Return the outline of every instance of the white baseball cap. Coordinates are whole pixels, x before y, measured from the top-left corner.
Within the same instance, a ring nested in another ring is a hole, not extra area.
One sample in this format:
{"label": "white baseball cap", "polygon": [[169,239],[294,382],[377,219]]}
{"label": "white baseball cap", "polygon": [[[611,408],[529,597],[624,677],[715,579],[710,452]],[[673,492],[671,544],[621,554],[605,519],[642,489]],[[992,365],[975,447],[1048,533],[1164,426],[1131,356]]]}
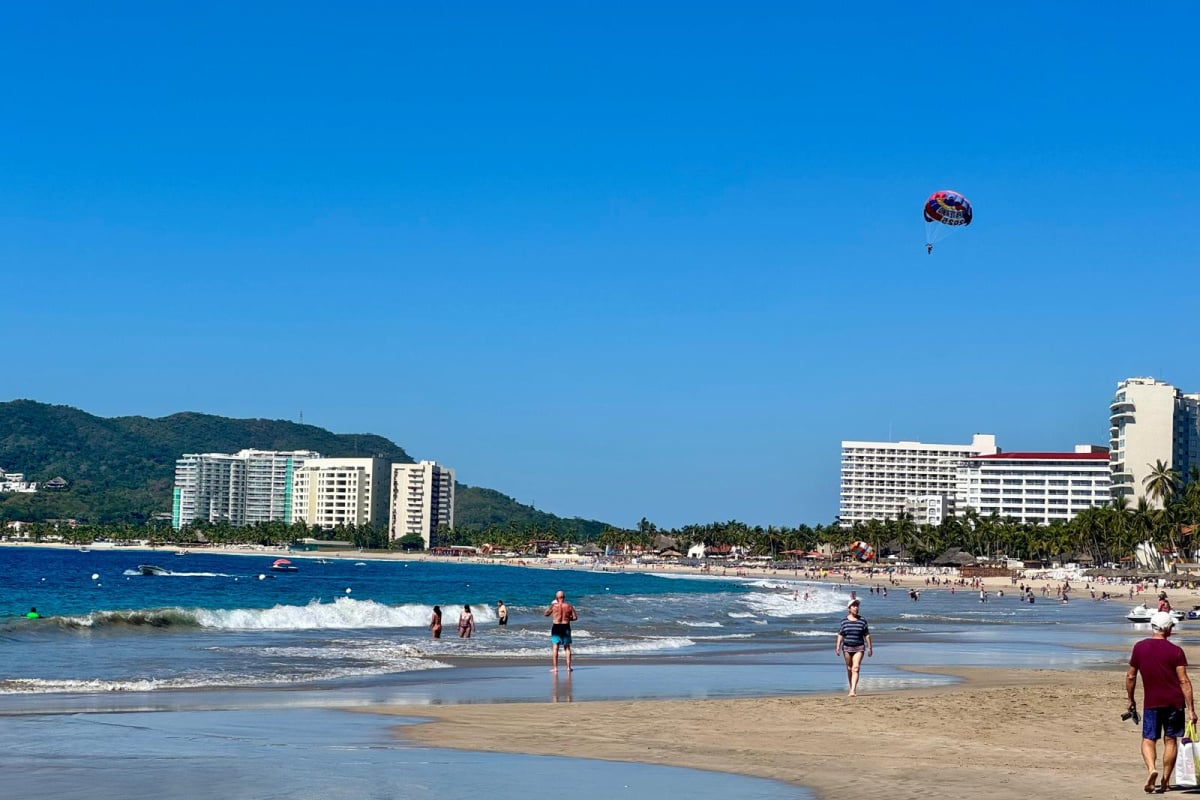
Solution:
{"label": "white baseball cap", "polygon": [[1175,620],[1169,612],[1160,611],[1153,614],[1150,619],[1150,624],[1153,629],[1162,631],[1173,627]]}

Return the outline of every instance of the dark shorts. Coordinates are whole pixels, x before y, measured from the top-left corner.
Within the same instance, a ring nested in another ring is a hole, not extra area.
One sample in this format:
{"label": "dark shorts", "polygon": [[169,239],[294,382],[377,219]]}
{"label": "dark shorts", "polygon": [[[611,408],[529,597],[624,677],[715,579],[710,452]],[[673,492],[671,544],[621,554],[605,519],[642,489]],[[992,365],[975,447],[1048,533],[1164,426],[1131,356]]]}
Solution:
{"label": "dark shorts", "polygon": [[506,617],[504,618],[500,618],[497,623],[501,626],[506,626],[507,624],[507,618]]}
{"label": "dark shorts", "polygon": [[1142,723],[1142,735],[1144,739],[1156,740],[1163,737],[1177,739],[1184,736],[1185,726],[1185,708],[1166,708],[1147,708],[1143,710]]}
{"label": "dark shorts", "polygon": [[566,646],[570,646],[571,642],[571,629],[569,624],[557,624],[552,624],[551,636],[552,643]]}

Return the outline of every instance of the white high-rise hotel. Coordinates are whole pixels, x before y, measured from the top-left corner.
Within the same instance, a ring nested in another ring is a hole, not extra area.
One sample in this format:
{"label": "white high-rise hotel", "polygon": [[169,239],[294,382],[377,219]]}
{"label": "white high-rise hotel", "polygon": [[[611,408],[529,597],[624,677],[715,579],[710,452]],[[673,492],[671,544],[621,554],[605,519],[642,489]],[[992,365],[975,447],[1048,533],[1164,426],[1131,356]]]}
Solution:
{"label": "white high-rise hotel", "polygon": [[969,507],[983,516],[994,514],[1021,522],[1044,524],[1071,519],[1083,509],[1107,504],[1111,493],[1107,449],[1078,444],[1072,453],[1042,452],[1001,453],[992,435],[976,435],[970,445],[945,445],[910,442],[891,443],[846,441],[842,443],[841,506],[840,522],[844,527],[874,519],[894,519],[902,511],[920,524],[940,524],[947,516],[963,514]]}
{"label": "white high-rise hotel", "polygon": [[177,460],[173,497],[172,522],[175,530],[198,519],[210,522],[227,522],[236,526],[250,525],[271,520],[292,521],[292,480],[294,471],[309,459],[320,457],[318,453],[311,451],[269,451],[246,449],[234,454],[187,454]]}
{"label": "white high-rise hotel", "polygon": [[970,445],[928,444],[917,442],[885,442],[843,441],[841,452],[841,481],[839,518],[841,525],[848,526],[873,519],[895,519],[900,513],[908,511],[916,498],[953,498],[957,487],[959,465],[966,457],[999,453],[994,435],[976,434]]}
{"label": "white high-rise hotel", "polygon": [[381,458],[359,457],[355,458],[321,458],[309,460],[295,474],[293,484],[293,519],[323,528],[331,528],[341,525],[382,525],[387,519],[388,499],[387,484],[390,462]]}
{"label": "white high-rise hotel", "polygon": [[1200,393],[1185,394],[1170,384],[1148,377],[1130,378],[1120,382],[1110,404],[1110,456],[1114,497],[1125,496],[1131,503],[1146,495],[1144,482],[1159,461],[1178,472],[1183,480],[1188,480],[1191,466],[1200,466]]}
{"label": "white high-rise hotel", "polygon": [[427,548],[439,525],[454,526],[455,471],[429,460],[414,464],[394,464],[382,458],[323,458],[317,452],[242,450],[235,454],[187,454],[177,460],[172,520],[176,529],[197,520],[247,526],[266,521],[301,522],[327,529],[342,525],[387,525],[391,541],[412,533],[421,535]]}
{"label": "white high-rise hotel", "polygon": [[454,527],[454,496],[455,474],[453,469],[441,466],[432,461],[422,461],[416,464],[394,463],[391,468],[391,480],[389,526],[389,540],[394,541],[410,534],[417,534],[421,536],[427,549],[430,545],[432,536],[440,525]]}

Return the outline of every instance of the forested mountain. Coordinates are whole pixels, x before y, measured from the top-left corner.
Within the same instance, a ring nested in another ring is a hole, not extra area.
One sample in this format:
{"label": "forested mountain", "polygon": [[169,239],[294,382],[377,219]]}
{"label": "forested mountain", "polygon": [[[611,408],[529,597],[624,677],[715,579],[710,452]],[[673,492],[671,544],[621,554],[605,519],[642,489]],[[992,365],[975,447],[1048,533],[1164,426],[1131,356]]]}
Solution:
{"label": "forested mountain", "polygon": [[[68,482],[66,489],[25,494],[0,494],[0,520],[37,520],[73,518],[92,523],[145,522],[155,514],[170,511],[175,462],[183,453],[232,452],[247,448],[274,450],[310,449],[330,457],[377,456],[401,463],[414,461],[402,447],[381,436],[370,434],[335,434],[318,427],[281,420],[235,419],[187,411],[160,418],[132,417],[101,418],[70,407],[20,400],[0,404],[0,469],[22,473],[40,484],[59,476]],[[518,503],[497,491],[461,485],[457,486],[456,527],[471,529],[510,524],[599,532],[605,525],[593,521],[561,519]]]}

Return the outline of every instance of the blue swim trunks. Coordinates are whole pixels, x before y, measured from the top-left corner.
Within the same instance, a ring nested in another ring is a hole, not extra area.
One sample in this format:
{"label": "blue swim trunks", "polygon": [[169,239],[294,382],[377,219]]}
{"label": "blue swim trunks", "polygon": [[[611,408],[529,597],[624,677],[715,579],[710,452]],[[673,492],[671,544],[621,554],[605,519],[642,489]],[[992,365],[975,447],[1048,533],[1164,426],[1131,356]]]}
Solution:
{"label": "blue swim trunks", "polygon": [[1164,737],[1177,739],[1184,736],[1186,718],[1185,717],[1186,708],[1177,708],[1165,707],[1163,708],[1145,708],[1142,715],[1143,725],[1143,738],[1155,740]]}
{"label": "blue swim trunks", "polygon": [[551,629],[551,638],[553,644],[570,646],[572,640],[570,627],[569,623],[554,623]]}

